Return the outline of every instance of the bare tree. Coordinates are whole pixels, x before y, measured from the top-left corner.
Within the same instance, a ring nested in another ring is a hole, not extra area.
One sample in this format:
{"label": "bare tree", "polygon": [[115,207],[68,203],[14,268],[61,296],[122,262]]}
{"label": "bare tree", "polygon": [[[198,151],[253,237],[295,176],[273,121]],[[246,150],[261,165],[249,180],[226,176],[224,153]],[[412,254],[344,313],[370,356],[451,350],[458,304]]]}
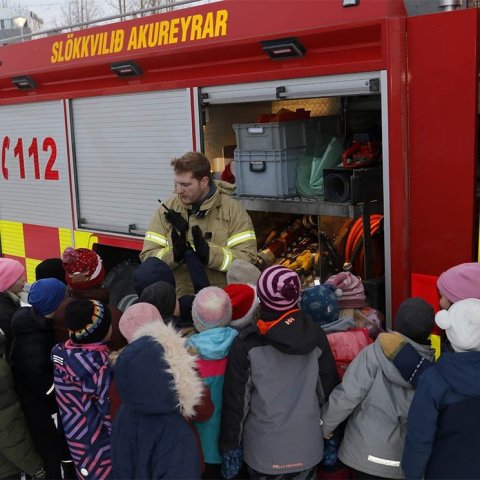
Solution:
{"label": "bare tree", "polygon": [[66,26],[78,23],[86,22],[100,18],[102,12],[96,0],[71,0],[61,8],[60,22],[62,26]]}
{"label": "bare tree", "polygon": [[[131,10],[135,10],[146,9],[155,7],[160,6],[165,6],[174,2],[176,0],[131,0],[130,4]],[[160,10],[154,10],[140,14],[140,16],[144,16],[159,12],[160,11],[166,11],[173,10],[175,7],[167,7]]]}
{"label": "bare tree", "polygon": [[132,3],[125,0],[106,0],[105,3],[114,9],[115,9],[116,13],[120,14],[124,14],[130,11],[130,3]]}

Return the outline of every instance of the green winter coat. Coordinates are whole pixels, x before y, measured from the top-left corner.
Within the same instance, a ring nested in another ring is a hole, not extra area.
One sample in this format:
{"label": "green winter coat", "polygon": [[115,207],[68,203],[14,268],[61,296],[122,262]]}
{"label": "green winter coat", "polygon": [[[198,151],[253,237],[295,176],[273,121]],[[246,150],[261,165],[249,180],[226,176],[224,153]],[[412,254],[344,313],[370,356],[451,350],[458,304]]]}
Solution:
{"label": "green winter coat", "polygon": [[16,475],[22,470],[31,476],[38,472],[43,466],[42,460],[35,450],[25,423],[25,419],[19,403],[14,391],[13,379],[10,368],[5,359],[0,358],[0,478],[7,478]]}
{"label": "green winter coat", "polygon": [[[210,247],[209,262],[206,269],[211,285],[222,287],[226,284],[226,272],[234,259],[241,259],[252,263],[256,261],[257,244],[252,222],[249,216],[239,203],[230,196],[233,187],[223,182],[217,182],[217,188],[214,194],[201,205],[200,211],[205,212],[204,217],[189,216],[188,211],[191,207],[186,205],[175,195],[165,202],[168,207],[180,213],[189,223],[189,229],[187,233],[187,238],[193,246],[191,229],[195,224],[199,226]],[[151,256],[155,256],[167,263],[174,273],[177,286],[177,296],[194,293],[192,283],[187,269],[184,264],[178,264],[174,261],[171,236],[172,226],[164,217],[165,209],[160,206],[153,217],[145,237],[143,248],[140,257],[142,261]]]}

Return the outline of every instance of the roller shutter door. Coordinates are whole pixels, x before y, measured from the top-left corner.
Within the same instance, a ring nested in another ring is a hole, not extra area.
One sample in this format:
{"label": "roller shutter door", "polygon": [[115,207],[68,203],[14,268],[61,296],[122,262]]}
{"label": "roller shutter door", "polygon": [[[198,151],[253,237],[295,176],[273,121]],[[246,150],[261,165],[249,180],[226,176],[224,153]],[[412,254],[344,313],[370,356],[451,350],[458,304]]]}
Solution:
{"label": "roller shutter door", "polygon": [[294,99],[320,97],[375,94],[380,93],[380,72],[361,73],[294,79],[289,79],[229,85],[206,87],[201,89],[203,104],[210,104],[238,103],[260,101],[272,101],[284,99]]}
{"label": "roller shutter door", "polygon": [[153,214],[158,205],[157,199],[165,200],[172,195],[174,184],[170,160],[193,149],[190,97],[188,89],[174,90],[72,100],[72,121],[74,136],[75,163],[78,197],[78,208],[79,226],[85,228],[120,233],[142,234],[147,228]]}
{"label": "roller shutter door", "polygon": [[0,171],[0,219],[24,223],[71,228],[71,204],[70,200],[64,110],[62,101],[56,101],[10,106],[0,106],[0,145],[2,149],[2,167]]}

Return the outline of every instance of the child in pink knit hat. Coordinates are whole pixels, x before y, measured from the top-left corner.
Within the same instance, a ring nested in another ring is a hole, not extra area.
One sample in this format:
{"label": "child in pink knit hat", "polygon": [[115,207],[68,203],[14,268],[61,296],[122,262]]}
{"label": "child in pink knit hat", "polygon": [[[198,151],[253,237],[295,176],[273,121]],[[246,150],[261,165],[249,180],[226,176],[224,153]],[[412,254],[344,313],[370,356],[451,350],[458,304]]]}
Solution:
{"label": "child in pink knit hat", "polygon": [[119,330],[130,344],[135,338],[137,331],[142,327],[153,322],[164,322],[157,308],[150,304],[141,302],[127,308],[121,317],[119,323]]}
{"label": "child in pink knit hat", "polygon": [[4,332],[6,340],[6,345],[5,347],[7,359],[9,354],[12,340],[11,329],[11,321],[14,315],[20,307],[20,298],[19,294],[23,291],[26,278],[24,266],[16,260],[5,258],[0,258],[0,327]]}
{"label": "child in pink knit hat", "polygon": [[341,272],[328,278],[325,283],[331,285],[335,290],[336,295],[339,308],[360,308],[366,305],[366,299],[364,287],[360,278],[354,275],[350,272]]}
{"label": "child in pink knit hat", "polygon": [[440,296],[440,305],[442,309],[448,310],[450,306],[460,300],[471,298],[480,299],[480,264],[476,262],[472,263],[463,263],[452,267],[441,274],[437,281],[437,286]]}
{"label": "child in pink knit hat", "polygon": [[[451,306],[459,301],[464,300],[469,298],[480,299],[480,263],[476,262],[464,263],[452,267],[441,274],[436,282],[440,297],[440,307],[444,310],[449,310]],[[420,357],[417,352],[414,352],[408,344],[404,344],[400,339],[393,334],[389,333],[381,335],[381,344],[386,356],[392,359],[404,378],[408,380],[415,386],[425,370],[431,367],[433,364]],[[446,345],[447,350],[450,348]]]}
{"label": "child in pink knit hat", "polygon": [[195,416],[196,410],[202,399],[203,385],[195,369],[195,357],[189,354],[185,346],[185,340],[172,326],[160,321],[152,321],[137,329],[133,341],[122,350],[117,359],[114,368],[116,386],[123,403],[116,415],[111,438],[113,473],[112,478],[125,479],[157,479],[161,478],[178,479],[200,479],[200,457],[194,434],[188,420]]}

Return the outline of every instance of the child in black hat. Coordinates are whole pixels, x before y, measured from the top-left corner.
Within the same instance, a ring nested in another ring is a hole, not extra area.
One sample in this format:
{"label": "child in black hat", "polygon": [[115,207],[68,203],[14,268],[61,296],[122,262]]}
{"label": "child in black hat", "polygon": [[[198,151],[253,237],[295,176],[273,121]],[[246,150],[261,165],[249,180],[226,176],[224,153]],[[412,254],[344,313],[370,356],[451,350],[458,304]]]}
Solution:
{"label": "child in black hat", "polygon": [[[328,402],[322,409],[323,430],[325,438],[330,438],[331,434],[342,422],[348,418],[344,436],[338,454],[339,459],[354,470],[354,478],[364,478],[401,479],[405,477],[400,465],[405,441],[407,416],[415,392],[411,384],[406,381],[384,353],[379,339],[374,343],[364,348],[349,365],[341,384],[336,387],[330,395]],[[428,303],[419,298],[409,298],[400,305],[395,320],[395,329],[404,341],[408,343],[425,358],[433,360],[434,352],[430,345],[429,337],[434,325],[434,310]]]}
{"label": "child in black hat", "polygon": [[52,358],[54,365],[54,383],[60,417],[77,475],[79,479],[96,478],[107,478],[111,472],[110,436],[111,430],[110,404],[108,394],[111,378],[111,368],[108,358],[109,349],[107,345],[111,335],[111,314],[106,304],[96,300],[79,299],[71,302],[66,308],[65,315],[71,338],[64,343],[55,345],[52,351]]}

